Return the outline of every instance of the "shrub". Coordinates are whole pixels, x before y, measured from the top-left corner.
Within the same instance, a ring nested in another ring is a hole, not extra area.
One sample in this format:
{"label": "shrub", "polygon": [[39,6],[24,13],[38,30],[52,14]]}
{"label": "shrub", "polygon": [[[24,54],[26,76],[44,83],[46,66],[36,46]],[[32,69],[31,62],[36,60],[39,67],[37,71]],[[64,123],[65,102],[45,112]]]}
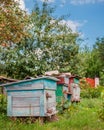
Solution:
{"label": "shrub", "polygon": [[5,95],[4,94],[0,94],[0,113],[4,113],[5,115],[7,108],[7,99]]}
{"label": "shrub", "polygon": [[85,89],[82,88],[81,93],[81,97],[84,98],[96,98],[100,97],[101,93],[104,88],[104,87],[100,86],[96,87],[98,88],[93,88],[89,87]]}
{"label": "shrub", "polygon": [[68,110],[71,104],[69,101],[70,100],[67,100],[63,99],[62,102],[61,102],[57,104],[57,109],[59,112],[59,114],[63,114],[65,110]]}

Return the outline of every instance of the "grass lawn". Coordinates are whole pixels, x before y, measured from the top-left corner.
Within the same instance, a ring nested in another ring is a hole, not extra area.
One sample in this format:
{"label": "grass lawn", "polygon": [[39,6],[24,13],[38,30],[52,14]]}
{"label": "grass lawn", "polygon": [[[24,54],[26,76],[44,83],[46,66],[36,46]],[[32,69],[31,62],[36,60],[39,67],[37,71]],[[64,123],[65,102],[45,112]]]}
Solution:
{"label": "grass lawn", "polygon": [[72,104],[74,105],[70,107],[70,109],[63,114],[62,115],[58,115],[59,117],[59,121],[55,122],[46,122],[45,124],[41,125],[40,126],[39,122],[38,122],[31,124],[28,123],[28,124],[20,122],[21,121],[12,121],[4,115],[0,115],[0,130],[104,130],[104,121],[101,121],[98,116],[98,111],[100,107],[102,102],[101,99],[83,99],[82,98],[81,103],[77,104]]}

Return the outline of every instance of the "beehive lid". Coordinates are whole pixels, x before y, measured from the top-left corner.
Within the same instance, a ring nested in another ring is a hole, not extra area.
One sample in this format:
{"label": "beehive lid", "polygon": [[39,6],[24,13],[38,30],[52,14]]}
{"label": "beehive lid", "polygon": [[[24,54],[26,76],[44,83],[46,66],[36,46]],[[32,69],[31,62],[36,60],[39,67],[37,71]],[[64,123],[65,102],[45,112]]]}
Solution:
{"label": "beehive lid", "polygon": [[12,85],[16,85],[20,83],[25,83],[23,82],[27,83],[26,82],[38,80],[43,79],[47,79],[55,81],[59,81],[59,79],[52,77],[48,76],[45,76],[41,77],[35,78],[24,80],[22,80],[15,82],[4,84],[1,85],[7,87],[8,87]]}

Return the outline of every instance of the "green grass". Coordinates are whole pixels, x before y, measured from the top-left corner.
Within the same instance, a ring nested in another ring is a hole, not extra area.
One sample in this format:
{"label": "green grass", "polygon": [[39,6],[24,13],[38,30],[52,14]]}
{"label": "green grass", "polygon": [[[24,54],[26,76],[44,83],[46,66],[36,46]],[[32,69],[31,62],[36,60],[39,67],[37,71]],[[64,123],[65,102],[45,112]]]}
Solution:
{"label": "green grass", "polygon": [[31,124],[21,123],[23,122],[17,121],[13,121],[8,118],[4,115],[1,115],[0,118],[0,130],[104,130],[104,122],[99,119],[98,115],[98,111],[101,105],[101,99],[82,99],[80,104],[76,105],[77,104],[73,104],[68,111],[67,111],[62,115],[58,115],[59,117],[59,121],[55,122],[48,122],[42,125],[38,122]]}

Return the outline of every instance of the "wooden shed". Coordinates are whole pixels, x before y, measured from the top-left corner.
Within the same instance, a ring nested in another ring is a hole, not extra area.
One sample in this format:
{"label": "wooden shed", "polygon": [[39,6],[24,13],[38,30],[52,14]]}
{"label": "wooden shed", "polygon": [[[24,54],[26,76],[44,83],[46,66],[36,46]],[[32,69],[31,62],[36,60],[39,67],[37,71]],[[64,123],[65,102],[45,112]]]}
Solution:
{"label": "wooden shed", "polygon": [[4,84],[5,89],[6,87],[7,95],[7,115],[11,117],[25,117],[29,116],[40,117],[50,116],[56,114],[56,97],[55,92],[57,85],[57,83],[58,79],[56,78],[45,76],[46,77],[41,77],[32,79],[24,80],[17,82],[12,83]]}

